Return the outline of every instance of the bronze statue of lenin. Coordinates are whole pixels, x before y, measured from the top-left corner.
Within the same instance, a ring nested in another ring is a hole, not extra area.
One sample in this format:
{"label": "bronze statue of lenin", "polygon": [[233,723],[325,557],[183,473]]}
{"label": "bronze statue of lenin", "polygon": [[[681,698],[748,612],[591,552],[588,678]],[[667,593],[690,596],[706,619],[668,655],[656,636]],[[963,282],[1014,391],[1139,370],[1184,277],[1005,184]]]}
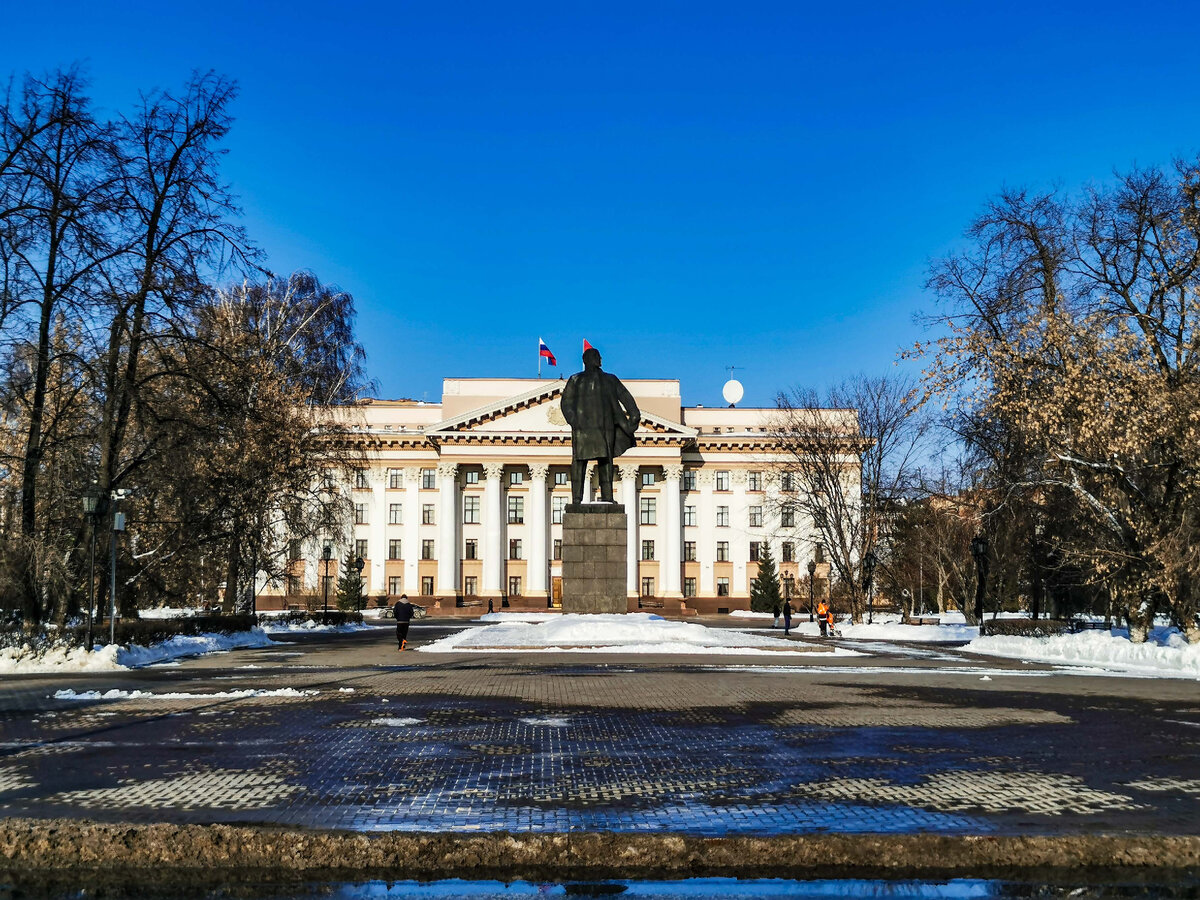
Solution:
{"label": "bronze statue of lenin", "polygon": [[633,397],[617,377],[601,370],[601,358],[597,349],[589,347],[583,354],[584,371],[571,375],[562,393],[561,406],[563,416],[572,428],[572,448],[571,481],[573,503],[580,504],[583,498],[583,484],[588,461],[597,459],[601,501],[612,503],[613,460],[635,444],[635,432],[640,420],[640,413]]}

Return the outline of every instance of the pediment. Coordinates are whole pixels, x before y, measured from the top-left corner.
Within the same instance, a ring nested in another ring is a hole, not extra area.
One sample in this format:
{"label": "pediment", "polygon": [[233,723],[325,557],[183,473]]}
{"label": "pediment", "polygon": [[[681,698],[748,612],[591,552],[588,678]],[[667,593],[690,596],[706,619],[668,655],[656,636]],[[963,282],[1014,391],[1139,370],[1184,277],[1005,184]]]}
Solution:
{"label": "pediment", "polygon": [[[495,403],[480,407],[426,429],[425,436],[436,440],[440,437],[448,438],[475,435],[485,439],[490,437],[537,436],[543,438],[570,440],[571,430],[561,412],[560,401],[565,382],[556,381]],[[639,435],[695,439],[696,429],[644,412],[638,430]]]}

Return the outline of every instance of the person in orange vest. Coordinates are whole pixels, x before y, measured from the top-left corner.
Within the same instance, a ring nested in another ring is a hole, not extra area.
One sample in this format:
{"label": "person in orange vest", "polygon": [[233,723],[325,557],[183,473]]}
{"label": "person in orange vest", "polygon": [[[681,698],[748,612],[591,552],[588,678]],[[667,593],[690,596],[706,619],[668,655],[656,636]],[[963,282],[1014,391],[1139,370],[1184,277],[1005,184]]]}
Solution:
{"label": "person in orange vest", "polygon": [[835,617],[831,605],[828,606],[826,618],[827,620],[828,629],[830,636],[839,636],[835,630],[834,626],[835,624]]}
{"label": "person in orange vest", "polygon": [[829,620],[830,612],[829,606],[823,598],[818,604],[816,612],[820,628],[821,636],[827,636],[827,625]]}

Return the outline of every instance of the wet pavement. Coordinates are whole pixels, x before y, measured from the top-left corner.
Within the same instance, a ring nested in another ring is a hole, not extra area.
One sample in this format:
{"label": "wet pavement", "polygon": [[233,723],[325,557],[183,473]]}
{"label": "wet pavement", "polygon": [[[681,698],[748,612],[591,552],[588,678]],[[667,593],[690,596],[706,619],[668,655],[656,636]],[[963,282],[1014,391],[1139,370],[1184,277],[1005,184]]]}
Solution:
{"label": "wet pavement", "polygon": [[[11,677],[0,688],[0,816],[130,822],[247,823],[375,831],[668,831],[700,835],[809,833],[1076,834],[1193,834],[1200,830],[1200,688],[1194,681],[1121,678],[1014,661],[972,657],[952,648],[856,642],[860,656],[799,658],[514,654],[397,654],[388,628],[353,635],[282,637],[278,646],[206,657],[176,666],[105,675]],[[410,635],[417,646],[464,624],[420,623]],[[55,699],[56,692],[125,691],[110,700]]]}

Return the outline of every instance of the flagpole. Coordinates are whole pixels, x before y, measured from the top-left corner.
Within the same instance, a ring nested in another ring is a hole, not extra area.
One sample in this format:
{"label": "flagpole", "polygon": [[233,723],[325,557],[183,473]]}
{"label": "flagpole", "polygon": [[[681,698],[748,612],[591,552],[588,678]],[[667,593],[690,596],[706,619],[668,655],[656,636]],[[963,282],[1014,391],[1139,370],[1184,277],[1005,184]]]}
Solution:
{"label": "flagpole", "polygon": [[541,351],[541,343],[539,339],[538,361],[538,365],[537,376],[540,381],[541,375],[541,362],[542,358]]}

